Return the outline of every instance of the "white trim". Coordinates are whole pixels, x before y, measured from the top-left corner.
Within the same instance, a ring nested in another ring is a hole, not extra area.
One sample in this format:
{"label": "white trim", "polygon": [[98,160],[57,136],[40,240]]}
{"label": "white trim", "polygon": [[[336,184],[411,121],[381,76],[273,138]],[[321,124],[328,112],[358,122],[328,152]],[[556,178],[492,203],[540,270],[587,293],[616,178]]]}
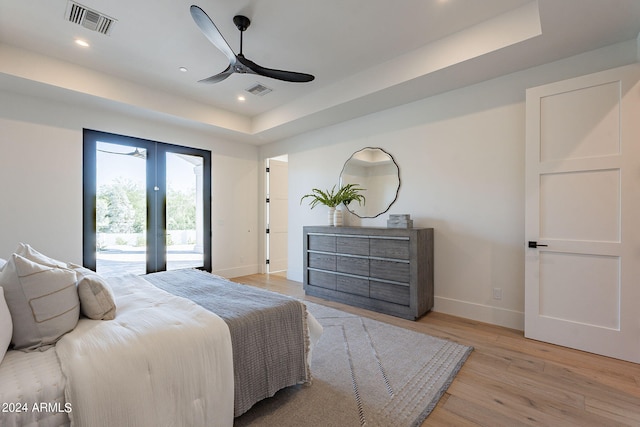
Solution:
{"label": "white trim", "polygon": [[231,278],[238,277],[260,273],[260,264],[253,264],[255,265],[250,265],[231,268],[220,270],[213,270],[212,272],[213,274],[221,276],[225,278]]}
{"label": "white trim", "polygon": [[434,306],[433,311],[452,315],[505,327],[522,331],[524,330],[524,312],[507,309],[475,303],[471,302],[436,296],[434,299]]}

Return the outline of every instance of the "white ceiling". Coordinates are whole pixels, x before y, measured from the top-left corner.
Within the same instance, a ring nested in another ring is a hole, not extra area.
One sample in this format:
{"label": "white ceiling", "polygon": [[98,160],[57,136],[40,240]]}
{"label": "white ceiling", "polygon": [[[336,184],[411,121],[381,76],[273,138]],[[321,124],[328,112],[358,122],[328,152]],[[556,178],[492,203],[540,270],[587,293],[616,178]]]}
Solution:
{"label": "white ceiling", "polygon": [[[118,20],[108,37],[66,21],[67,0],[0,0],[0,89],[80,99],[132,113],[157,115],[237,139],[259,144],[438,93],[633,38],[640,32],[640,0],[323,0],[189,0],[77,0],[81,4]],[[314,74],[316,78],[312,83],[289,83],[253,75],[234,75],[212,86],[196,82],[226,69],[227,59],[202,34],[190,17],[189,6],[194,2],[210,16],[234,51],[239,51],[239,33],[232,22],[233,15],[244,14],[253,21],[244,35],[244,55],[262,66]],[[261,98],[243,90],[257,82],[274,90]],[[73,43],[77,37],[90,42],[90,48],[80,48]],[[247,97],[244,103],[236,99],[241,93]],[[187,73],[180,72],[179,67],[189,68]]]}

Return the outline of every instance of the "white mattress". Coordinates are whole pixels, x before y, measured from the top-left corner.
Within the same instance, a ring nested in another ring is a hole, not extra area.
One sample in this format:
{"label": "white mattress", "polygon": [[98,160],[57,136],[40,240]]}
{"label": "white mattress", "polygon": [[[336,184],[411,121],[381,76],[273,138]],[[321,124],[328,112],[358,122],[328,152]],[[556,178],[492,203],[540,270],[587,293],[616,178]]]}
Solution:
{"label": "white mattress", "polygon": [[8,351],[0,365],[0,406],[0,426],[5,427],[31,426],[43,427],[66,426],[70,422],[66,412],[64,391],[65,380],[61,370],[54,347],[42,352],[38,351],[34,352]]}

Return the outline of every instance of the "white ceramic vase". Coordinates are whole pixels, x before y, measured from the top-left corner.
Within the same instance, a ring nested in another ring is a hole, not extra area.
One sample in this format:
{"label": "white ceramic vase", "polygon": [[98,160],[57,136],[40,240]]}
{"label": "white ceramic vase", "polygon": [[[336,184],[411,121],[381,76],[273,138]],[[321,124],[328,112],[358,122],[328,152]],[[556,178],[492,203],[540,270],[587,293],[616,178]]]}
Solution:
{"label": "white ceramic vase", "polygon": [[336,210],[336,208],[334,207],[329,207],[328,212],[328,224],[329,226],[333,226],[334,224],[334,214]]}
{"label": "white ceramic vase", "polygon": [[334,226],[343,226],[343,212],[340,208],[336,208],[334,212]]}

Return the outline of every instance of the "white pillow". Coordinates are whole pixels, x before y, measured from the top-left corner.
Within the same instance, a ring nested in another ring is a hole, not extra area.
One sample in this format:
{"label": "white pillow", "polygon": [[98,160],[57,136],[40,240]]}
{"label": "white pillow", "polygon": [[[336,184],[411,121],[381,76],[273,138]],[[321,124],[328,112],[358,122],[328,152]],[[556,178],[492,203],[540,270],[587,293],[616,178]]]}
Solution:
{"label": "white pillow", "polygon": [[87,317],[96,320],[114,320],[116,311],[115,299],[112,290],[105,280],[96,274],[84,276],[78,283],[78,294],[80,301],[81,312]]}
{"label": "white pillow", "polygon": [[29,244],[19,243],[17,249],[16,247],[15,253],[25,258],[38,264],[41,264],[46,266],[62,268],[66,268],[68,266],[63,262],[59,261],[49,257],[39,252],[32,248]]}
{"label": "white pillow", "polygon": [[1,258],[0,259],[0,272],[2,271],[5,264],[6,264],[6,260]]}
{"label": "white pillow", "polygon": [[12,335],[13,331],[13,325],[10,313],[7,305],[5,300],[3,288],[0,286],[0,364],[11,342]]}
{"label": "white pillow", "polygon": [[75,270],[77,275],[78,296],[79,296],[81,312],[88,318],[96,320],[112,320],[115,318],[116,310],[115,298],[111,288],[107,282],[99,275],[93,271],[84,267],[69,262],[69,266]]}
{"label": "white pillow", "polygon": [[13,254],[0,274],[0,284],[4,289],[4,294],[13,322],[13,332],[12,341],[16,349],[32,349],[55,343],[61,336],[75,328],[79,318],[79,301],[76,286],[76,275],[73,270],[57,268],[35,263],[17,254]]}

